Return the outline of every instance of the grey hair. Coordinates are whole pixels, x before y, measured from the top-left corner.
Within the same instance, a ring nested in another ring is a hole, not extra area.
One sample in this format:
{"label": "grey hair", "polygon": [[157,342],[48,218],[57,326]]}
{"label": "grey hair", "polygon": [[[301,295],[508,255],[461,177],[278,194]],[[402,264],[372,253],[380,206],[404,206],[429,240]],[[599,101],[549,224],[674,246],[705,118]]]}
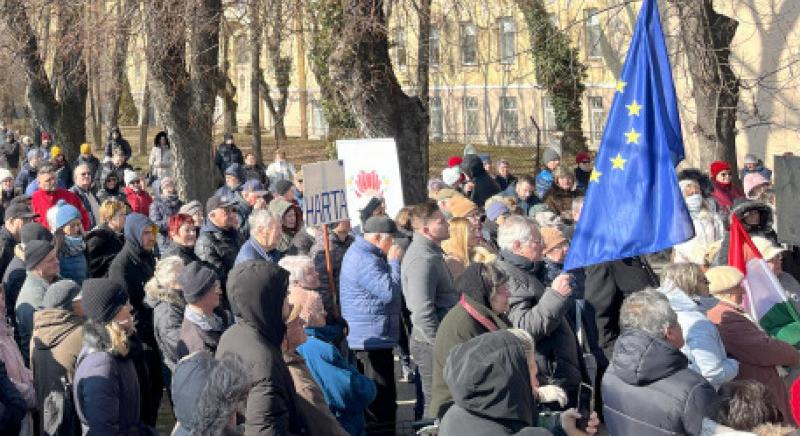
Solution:
{"label": "grey hair", "polygon": [[273,221],[281,224],[281,217],[274,213],[268,210],[264,209],[259,209],[252,212],[248,218],[248,222],[251,232],[256,230],[258,228],[267,228]]}
{"label": "grey hair", "polygon": [[82,168],[90,169],[89,165],[84,163],[83,163],[76,166],[73,171],[73,178],[77,179],[77,175],[79,170]]}
{"label": "grey hair", "polygon": [[169,256],[158,261],[156,265],[153,277],[145,284],[144,288],[146,293],[156,299],[169,302],[181,303],[183,297],[173,290],[171,285],[176,281],[183,270],[184,264],[180,257],[176,256]]}
{"label": "grey hair", "polygon": [[654,337],[663,338],[665,329],[678,324],[677,315],[671,307],[666,297],[656,289],[651,288],[647,288],[643,290],[632,294],[625,299],[621,308],[619,322],[621,330],[632,329],[640,330]]}
{"label": "grey hair", "polygon": [[305,271],[308,266],[314,266],[313,261],[309,256],[299,255],[292,256],[288,256],[283,258],[279,261],[278,265],[286,270],[290,273],[289,279],[290,283],[297,282],[302,282],[305,278]]}
{"label": "grey hair", "polygon": [[697,295],[702,283],[706,279],[702,269],[699,265],[692,263],[673,263],[664,267],[661,274],[662,283],[670,281],[677,287],[689,295]]}
{"label": "grey hair", "polygon": [[527,217],[516,215],[512,215],[505,220],[499,227],[497,240],[500,248],[511,251],[514,242],[518,241],[522,243],[531,241],[534,237],[534,229],[539,230],[536,222]]}

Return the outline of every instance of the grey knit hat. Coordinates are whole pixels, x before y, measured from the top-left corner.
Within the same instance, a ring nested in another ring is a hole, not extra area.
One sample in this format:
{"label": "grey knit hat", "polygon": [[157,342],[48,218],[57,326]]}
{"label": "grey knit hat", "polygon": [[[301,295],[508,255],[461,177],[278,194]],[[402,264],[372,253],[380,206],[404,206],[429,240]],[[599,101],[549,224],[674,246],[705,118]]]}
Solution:
{"label": "grey knit hat", "polygon": [[552,161],[561,160],[559,153],[555,150],[551,148],[548,148],[543,151],[541,162],[545,164]]}
{"label": "grey knit hat", "polygon": [[64,279],[66,280],[59,280],[48,287],[43,299],[43,307],[47,309],[58,309],[71,310],[73,301],[81,298],[81,289],[79,285],[72,280]]}

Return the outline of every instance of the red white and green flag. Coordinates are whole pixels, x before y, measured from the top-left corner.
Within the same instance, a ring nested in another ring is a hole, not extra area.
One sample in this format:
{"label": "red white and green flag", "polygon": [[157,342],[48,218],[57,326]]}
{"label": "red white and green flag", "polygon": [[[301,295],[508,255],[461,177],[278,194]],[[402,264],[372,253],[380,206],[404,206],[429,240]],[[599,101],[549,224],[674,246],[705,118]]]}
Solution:
{"label": "red white and green flag", "polygon": [[787,300],[783,288],[775,275],[763,259],[761,254],[745,230],[737,217],[733,214],[730,232],[729,265],[739,269],[745,276],[743,283],[746,293],[743,305],[764,330],[769,335],[795,346],[800,343],[800,316],[792,303]]}

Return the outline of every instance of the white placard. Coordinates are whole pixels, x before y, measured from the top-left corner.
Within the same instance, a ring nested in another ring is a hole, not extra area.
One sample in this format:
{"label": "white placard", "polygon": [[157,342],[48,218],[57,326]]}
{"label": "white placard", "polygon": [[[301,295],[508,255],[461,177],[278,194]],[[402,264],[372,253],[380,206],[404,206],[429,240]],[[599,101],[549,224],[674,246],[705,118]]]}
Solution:
{"label": "white placard", "polygon": [[344,166],[342,161],[333,160],[308,164],[302,166],[304,181],[304,205],[305,223],[309,226],[315,226],[338,222],[349,219],[347,200],[345,192],[346,188]]}
{"label": "white placard", "polygon": [[344,162],[347,199],[349,211],[353,226],[360,224],[359,213],[359,206],[372,196],[382,196],[385,200],[386,212],[393,219],[404,205],[403,193],[395,141],[391,138],[380,138],[378,139],[346,140],[336,141],[338,158]]}

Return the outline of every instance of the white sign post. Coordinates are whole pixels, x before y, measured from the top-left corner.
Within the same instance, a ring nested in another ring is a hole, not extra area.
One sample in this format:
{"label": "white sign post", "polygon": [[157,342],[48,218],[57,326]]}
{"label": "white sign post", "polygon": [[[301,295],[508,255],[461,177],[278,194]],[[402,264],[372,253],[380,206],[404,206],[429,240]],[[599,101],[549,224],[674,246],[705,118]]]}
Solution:
{"label": "white sign post", "polygon": [[345,170],[342,161],[333,160],[303,165],[302,169],[304,180],[304,205],[305,223],[309,226],[325,225],[349,219],[346,192]]}

